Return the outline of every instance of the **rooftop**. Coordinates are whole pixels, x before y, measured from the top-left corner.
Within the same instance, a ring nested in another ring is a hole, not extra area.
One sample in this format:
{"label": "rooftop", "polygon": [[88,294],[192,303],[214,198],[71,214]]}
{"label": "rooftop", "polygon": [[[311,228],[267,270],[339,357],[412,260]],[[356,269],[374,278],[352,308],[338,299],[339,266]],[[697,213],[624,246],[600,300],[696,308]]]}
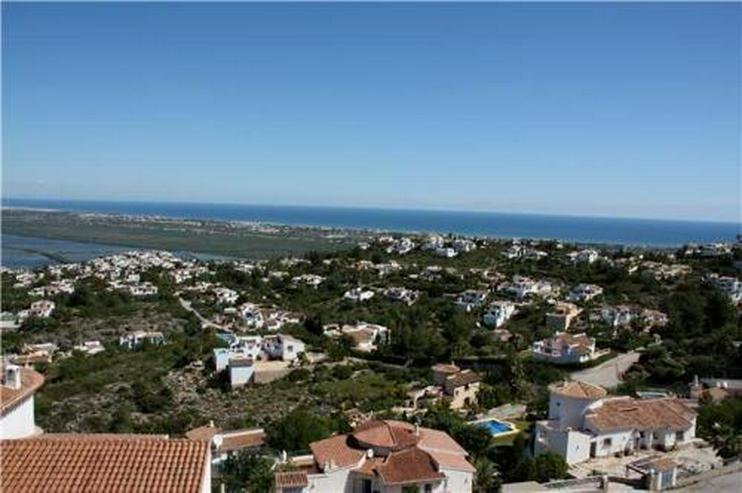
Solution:
{"label": "rooftop", "polygon": [[42,386],[45,380],[41,374],[33,370],[25,368],[19,368],[21,385],[16,389],[6,386],[6,384],[0,385],[0,416],[4,415],[27,398],[33,394],[36,390]]}
{"label": "rooftop", "polygon": [[7,493],[21,492],[25,493],[58,491],[121,492],[173,493],[200,492],[207,466],[208,446],[205,442],[182,439],[169,439],[158,436],[138,435],[125,435],[117,437],[110,435],[80,435],[70,434],[28,439],[0,441],[3,489]]}

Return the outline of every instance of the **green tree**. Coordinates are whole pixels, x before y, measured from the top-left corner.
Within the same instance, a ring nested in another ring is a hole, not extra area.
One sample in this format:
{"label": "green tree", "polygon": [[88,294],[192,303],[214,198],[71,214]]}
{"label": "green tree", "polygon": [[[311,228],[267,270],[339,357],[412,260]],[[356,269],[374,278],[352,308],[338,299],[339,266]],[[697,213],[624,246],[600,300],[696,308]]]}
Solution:
{"label": "green tree", "polygon": [[269,493],[273,487],[273,473],[272,469],[273,463],[272,459],[262,456],[253,451],[243,450],[234,455],[228,457],[220,466],[221,480],[224,484],[227,491],[232,492]]}
{"label": "green tree", "polygon": [[269,438],[269,442],[272,447],[279,450],[294,451],[307,450],[310,442],[316,441],[328,437],[334,431],[331,420],[328,418],[315,415],[303,409],[297,409],[267,427],[267,433]]}

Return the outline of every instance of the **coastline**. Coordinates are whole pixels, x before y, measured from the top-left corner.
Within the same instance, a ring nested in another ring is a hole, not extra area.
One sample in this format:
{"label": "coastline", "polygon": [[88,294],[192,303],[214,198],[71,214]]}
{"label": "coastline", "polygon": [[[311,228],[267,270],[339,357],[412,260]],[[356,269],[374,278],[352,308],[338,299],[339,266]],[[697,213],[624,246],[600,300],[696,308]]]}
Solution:
{"label": "coastline", "polygon": [[61,201],[22,200],[6,199],[3,203],[3,212],[23,211],[52,214],[63,213],[116,220],[212,223],[243,227],[312,231],[321,233],[334,232],[346,235],[393,234],[450,234],[487,239],[515,239],[556,240],[579,244],[657,248],[673,248],[689,243],[733,242],[740,231],[740,224],[736,223],[568,216],[450,211],[428,211],[313,207],[125,202]]}

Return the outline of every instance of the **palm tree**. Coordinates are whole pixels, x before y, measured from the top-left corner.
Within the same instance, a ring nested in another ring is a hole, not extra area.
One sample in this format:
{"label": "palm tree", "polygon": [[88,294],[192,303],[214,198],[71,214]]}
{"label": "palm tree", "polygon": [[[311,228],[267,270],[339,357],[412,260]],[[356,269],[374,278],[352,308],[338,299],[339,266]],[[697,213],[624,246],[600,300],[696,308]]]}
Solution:
{"label": "palm tree", "polygon": [[499,473],[494,463],[488,459],[484,458],[480,458],[475,463],[476,471],[473,491],[476,493],[494,493],[500,490],[500,486]]}

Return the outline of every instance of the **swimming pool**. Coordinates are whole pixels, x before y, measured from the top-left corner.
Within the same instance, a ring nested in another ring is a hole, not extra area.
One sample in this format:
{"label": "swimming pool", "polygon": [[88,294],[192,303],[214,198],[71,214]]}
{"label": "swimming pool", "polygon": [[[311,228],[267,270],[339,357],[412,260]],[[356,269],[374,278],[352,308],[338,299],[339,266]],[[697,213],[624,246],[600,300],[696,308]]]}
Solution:
{"label": "swimming pool", "polygon": [[487,429],[493,436],[512,432],[517,430],[512,424],[505,422],[500,421],[493,419],[488,420],[475,423],[473,423],[477,426]]}

